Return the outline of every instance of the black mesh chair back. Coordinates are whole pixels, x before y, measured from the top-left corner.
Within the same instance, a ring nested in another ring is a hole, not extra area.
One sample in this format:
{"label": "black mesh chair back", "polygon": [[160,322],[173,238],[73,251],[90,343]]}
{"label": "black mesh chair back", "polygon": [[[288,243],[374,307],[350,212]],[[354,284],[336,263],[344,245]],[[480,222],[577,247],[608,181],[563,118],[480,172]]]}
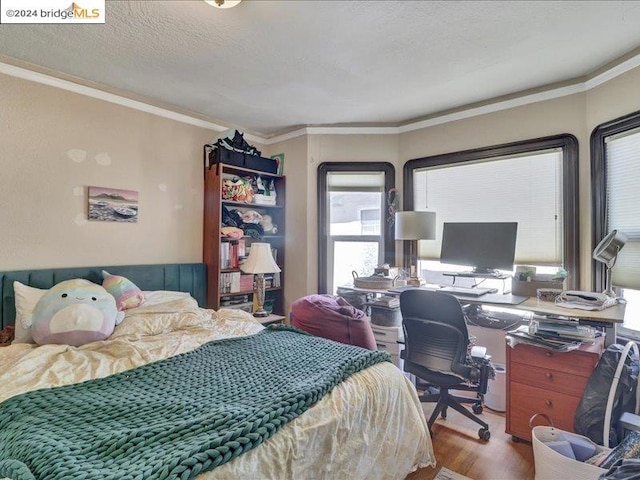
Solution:
{"label": "black mesh chair back", "polygon": [[[479,362],[473,361],[469,354],[469,338],[463,310],[458,300],[449,294],[416,289],[404,291],[399,298],[405,337],[405,349],[402,355],[404,362],[404,370],[414,375],[428,385],[424,394],[419,397],[422,402],[438,402],[428,422],[430,430],[439,413],[446,419],[447,407],[451,407],[482,426],[478,433],[481,439],[488,440],[490,436],[488,425],[460,404],[465,403],[473,403],[473,413],[482,413],[482,400],[487,388],[488,374],[491,368],[488,359],[483,357]],[[476,392],[476,398],[459,397],[449,393],[450,389]]]}
{"label": "black mesh chair back", "polygon": [[[434,292],[419,290],[409,290],[401,293],[401,309],[406,346],[405,359],[405,370],[421,378],[430,376],[436,372],[446,373],[465,376],[469,370],[466,364],[468,345],[468,333],[464,316],[460,303],[456,298],[450,295]],[[461,382],[459,378],[451,378],[453,384]]]}

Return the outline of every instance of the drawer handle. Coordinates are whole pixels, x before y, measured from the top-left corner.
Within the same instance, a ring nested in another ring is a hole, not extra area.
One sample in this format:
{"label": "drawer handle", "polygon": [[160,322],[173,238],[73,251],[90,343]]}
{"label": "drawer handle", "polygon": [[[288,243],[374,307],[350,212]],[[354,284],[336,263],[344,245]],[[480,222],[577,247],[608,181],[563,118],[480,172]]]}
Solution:
{"label": "drawer handle", "polygon": [[547,372],[546,375],[547,379],[552,380],[553,380],[553,374],[551,372]]}
{"label": "drawer handle", "polygon": [[386,332],[376,331],[378,330],[373,330],[374,335],[387,336],[387,333]]}
{"label": "drawer handle", "polygon": [[376,343],[376,345],[378,348],[379,349],[386,349],[388,347],[387,344]]}
{"label": "drawer handle", "polygon": [[552,401],[550,400],[545,400],[545,405],[548,407],[552,407],[553,405]]}

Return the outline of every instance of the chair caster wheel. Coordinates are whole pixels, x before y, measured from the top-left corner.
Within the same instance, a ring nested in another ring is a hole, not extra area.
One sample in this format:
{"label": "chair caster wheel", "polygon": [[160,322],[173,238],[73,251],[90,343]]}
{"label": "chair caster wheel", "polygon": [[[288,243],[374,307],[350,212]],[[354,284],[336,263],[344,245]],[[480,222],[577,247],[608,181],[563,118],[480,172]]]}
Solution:
{"label": "chair caster wheel", "polygon": [[479,438],[485,441],[487,441],[489,440],[491,435],[489,430],[485,428],[481,428],[480,430],[479,428],[478,434]]}
{"label": "chair caster wheel", "polygon": [[480,414],[483,412],[483,408],[481,404],[482,403],[476,403],[472,405],[472,410],[474,414]]}

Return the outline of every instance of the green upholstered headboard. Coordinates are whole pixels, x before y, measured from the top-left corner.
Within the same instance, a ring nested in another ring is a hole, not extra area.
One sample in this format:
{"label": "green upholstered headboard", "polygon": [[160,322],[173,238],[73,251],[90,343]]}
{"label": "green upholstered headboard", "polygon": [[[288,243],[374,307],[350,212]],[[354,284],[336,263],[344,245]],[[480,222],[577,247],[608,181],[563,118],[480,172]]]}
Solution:
{"label": "green upholstered headboard", "polygon": [[13,282],[17,280],[23,284],[38,288],[47,289],[62,281],[74,278],[83,278],[98,284],[102,283],[101,271],[106,270],[111,274],[125,276],[143,290],[167,290],[189,292],[197,301],[200,306],[206,306],[206,269],[203,263],[187,264],[130,265],[124,266],[102,266],[20,271],[0,272],[0,297],[2,301],[0,312],[0,329],[15,323],[15,296],[13,286]]}

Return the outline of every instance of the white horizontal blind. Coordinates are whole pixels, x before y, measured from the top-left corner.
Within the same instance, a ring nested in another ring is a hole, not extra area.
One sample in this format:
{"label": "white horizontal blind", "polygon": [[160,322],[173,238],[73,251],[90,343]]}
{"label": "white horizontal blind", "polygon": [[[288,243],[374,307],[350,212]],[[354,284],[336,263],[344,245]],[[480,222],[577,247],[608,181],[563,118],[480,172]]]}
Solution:
{"label": "white horizontal blind", "polygon": [[630,238],[620,252],[616,264],[612,270],[612,283],[616,286],[636,289],[640,289],[640,130],[634,130],[625,134],[609,137],[606,141],[606,158],[607,178],[606,193],[607,215],[607,233],[615,229],[625,233]]}
{"label": "white horizontal blind", "polygon": [[550,265],[562,265],[563,257],[562,152],[560,148],[514,157],[494,159],[486,161],[434,167],[414,173],[414,210],[435,210],[437,217],[436,240],[419,242],[419,254],[422,259],[439,260],[442,238],[442,226],[446,222],[518,222],[515,262],[519,264]]}
{"label": "white horizontal blind", "polygon": [[383,191],[385,184],[385,176],[384,172],[329,172],[327,175],[327,184],[329,190],[342,189],[346,187],[352,190],[356,190],[360,188],[373,189]]}

